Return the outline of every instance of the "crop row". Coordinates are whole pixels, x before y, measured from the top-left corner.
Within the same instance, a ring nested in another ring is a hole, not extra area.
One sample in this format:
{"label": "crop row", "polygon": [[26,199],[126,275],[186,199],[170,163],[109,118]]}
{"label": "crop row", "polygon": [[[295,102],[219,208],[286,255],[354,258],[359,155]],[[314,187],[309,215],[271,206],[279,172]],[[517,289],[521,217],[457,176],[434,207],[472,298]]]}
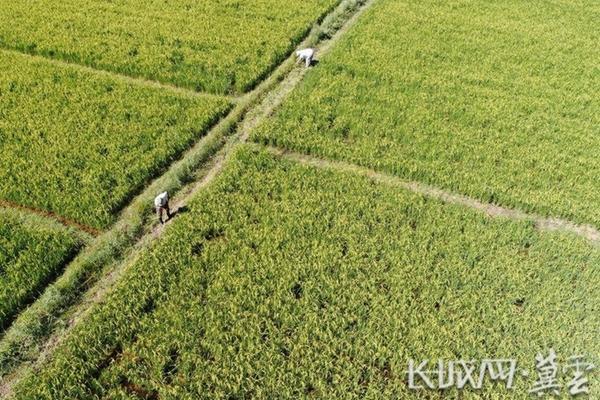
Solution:
{"label": "crop row", "polygon": [[0,46],[78,63],[105,70],[156,80],[194,89],[218,94],[247,91],[288,55],[314,22],[336,5],[339,0],[287,0],[284,5],[278,0],[213,0],[198,2],[186,0],[159,1],[149,0],[129,0],[114,2],[87,0],[41,0],[33,3],[20,1],[4,2],[0,7]]}
{"label": "crop row", "polygon": [[5,328],[20,309],[37,296],[38,292],[54,277],[59,273],[67,260],[77,252],[82,245],[82,239],[73,231],[47,222],[40,218],[28,216],[19,212],[0,208],[0,332]]}
{"label": "crop row", "polygon": [[48,210],[96,228],[105,228],[116,219],[116,215],[127,201],[201,136],[231,107],[227,100],[211,96],[188,96],[152,88],[139,86],[76,68],[56,66],[43,60],[33,60],[29,57],[0,51],[0,198],[32,207]]}
{"label": "crop row", "polygon": [[254,140],[324,157],[348,161],[443,187],[484,200],[547,215],[559,216],[600,226],[600,188],[598,184],[600,136],[600,76],[598,64],[597,2],[590,1],[571,3],[533,1],[481,2],[394,1],[381,0],[375,5],[306,79],[276,114],[253,135]]}
{"label": "crop row", "polygon": [[[409,359],[449,359],[516,358],[533,376],[534,356],[552,346],[563,358],[574,353],[598,354],[598,294],[600,253],[586,242],[558,234],[542,234],[529,223],[487,219],[484,215],[455,206],[446,205],[351,174],[313,169],[243,147],[213,184],[193,200],[188,211],[170,225],[160,240],[133,262],[111,294],[74,328],[40,372],[23,380],[17,389],[17,398],[53,399],[58,398],[180,398],[299,398],[308,395],[324,398],[413,398],[414,393],[407,389],[405,373]],[[490,385],[481,394],[495,398],[526,398],[530,381],[520,377],[514,392]],[[598,379],[591,377],[590,386],[598,393]]]}

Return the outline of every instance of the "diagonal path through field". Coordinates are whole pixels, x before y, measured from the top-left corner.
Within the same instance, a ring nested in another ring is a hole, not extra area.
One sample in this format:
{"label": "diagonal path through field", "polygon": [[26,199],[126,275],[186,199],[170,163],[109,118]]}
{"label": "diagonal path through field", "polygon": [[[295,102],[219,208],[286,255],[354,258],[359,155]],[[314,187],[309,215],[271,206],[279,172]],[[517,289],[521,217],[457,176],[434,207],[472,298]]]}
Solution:
{"label": "diagonal path through field", "polygon": [[127,75],[121,73],[109,71],[59,59],[37,55],[13,49],[5,48],[0,48],[1,53],[18,55],[23,57],[27,57],[31,59],[45,62],[57,66],[75,69],[81,71],[95,74],[139,86],[160,89],[181,95],[196,97],[204,97],[225,98],[234,103],[242,96],[226,95],[220,95],[189,89],[171,84],[149,79]]}
{"label": "diagonal path through field", "polygon": [[416,181],[410,181],[347,162],[329,160],[309,155],[298,153],[275,147],[252,144],[258,148],[265,149],[271,153],[296,162],[318,168],[354,173],[368,177],[379,183],[397,187],[451,204],[455,204],[480,211],[491,217],[505,218],[520,221],[532,221],[538,229],[545,231],[558,231],[571,233],[586,239],[596,245],[600,245],[600,231],[592,226],[588,225],[581,225],[559,218],[545,217],[480,201],[466,196],[454,193]]}
{"label": "diagonal path through field", "polygon": [[67,227],[71,227],[95,237],[99,235],[101,231],[95,228],[77,222],[49,211],[29,207],[5,200],[0,200],[0,208],[14,209],[28,213],[37,215],[57,222]]}
{"label": "diagonal path through field", "polygon": [[[163,175],[153,181],[123,213],[121,220],[110,230],[99,237],[77,269],[90,262],[98,263],[94,258],[101,253],[113,251],[114,244],[109,243],[118,235],[122,235],[123,226],[129,226],[129,230],[135,230],[128,214],[132,214],[156,192],[165,188],[160,185],[173,180],[180,180],[185,174],[181,172],[201,163],[200,159],[208,158],[201,170],[194,173],[195,181],[180,189],[172,201],[175,214],[187,205],[197,192],[208,185],[219,175],[232,152],[240,143],[245,143],[251,131],[274,111],[303,78],[307,71],[303,66],[294,67],[295,57],[293,53],[261,84],[254,90],[237,99],[235,109],[191,149]],[[165,225],[156,225],[147,233],[138,238],[117,261],[113,255],[105,261],[108,267],[104,274],[87,289],[84,295],[75,295],[78,303],[56,305],[57,311],[48,311],[43,304],[38,307],[34,304],[31,314],[22,315],[23,326],[12,327],[0,342],[0,397],[9,398],[13,388],[25,374],[34,372],[50,355],[68,331],[89,312],[93,305],[101,301],[140,253],[166,230],[172,221],[168,221]],[[316,24],[298,48],[313,47],[317,52],[317,57],[325,55],[359,18],[376,0],[345,0],[320,23]],[[37,324],[43,325],[48,318],[52,319],[54,328],[49,329],[49,334],[32,340],[22,335],[23,330],[38,329]],[[32,360],[10,360],[9,367],[1,366],[3,359],[15,346],[25,354],[36,354]],[[322,29],[330,29],[333,24],[335,33],[327,40],[319,36]],[[123,76],[123,79],[139,81],[138,79]],[[156,83],[146,81],[141,83],[152,85]],[[170,86],[168,90],[181,90]],[[123,247],[127,243],[119,243],[118,247]],[[227,136],[229,129],[235,133]],[[57,290],[50,290],[49,297]],[[70,274],[82,274],[79,270]],[[217,147],[216,153],[210,154]]]}

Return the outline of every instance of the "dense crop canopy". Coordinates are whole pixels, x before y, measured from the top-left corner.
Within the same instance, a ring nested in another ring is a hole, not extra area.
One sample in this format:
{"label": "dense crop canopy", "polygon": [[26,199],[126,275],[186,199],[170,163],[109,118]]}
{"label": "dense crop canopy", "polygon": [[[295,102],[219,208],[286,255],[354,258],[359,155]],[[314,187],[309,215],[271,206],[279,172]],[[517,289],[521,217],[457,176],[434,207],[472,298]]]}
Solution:
{"label": "dense crop canopy", "polygon": [[276,115],[253,136],[255,140],[314,154],[359,163],[415,180],[424,181],[486,200],[547,214],[593,223],[600,228],[600,105],[599,10],[597,1],[568,2],[564,1],[411,1],[380,0],[374,6],[307,78]]}
{"label": "dense crop canopy", "polygon": [[41,0],[33,1],[16,0],[0,2],[0,46],[62,59],[128,75],[138,76],[213,93],[240,92],[248,90],[277,64],[288,55],[314,22],[337,4],[338,0],[171,0],[167,1],[145,0],[98,1],[94,0]]}
{"label": "dense crop canopy", "polygon": [[37,295],[39,291],[60,271],[64,264],[81,246],[82,242],[73,231],[51,224],[40,218],[28,216],[21,213],[0,208],[0,331],[5,328],[17,312]]}
{"label": "dense crop canopy", "polygon": [[153,88],[139,86],[76,68],[62,67],[28,57],[0,51],[0,198],[51,211],[100,229],[109,225],[123,205],[153,177],[159,173],[204,133],[230,107],[227,100],[211,96],[188,96]]}
{"label": "dense crop canopy", "polygon": [[[301,398],[307,394],[321,398],[414,398],[407,389],[404,373],[408,359],[516,357],[526,369],[533,365],[535,354],[552,346],[562,354],[598,354],[598,311],[599,251],[570,236],[540,233],[528,223],[491,220],[481,214],[373,183],[362,177],[301,166],[243,148],[213,185],[194,200],[188,211],[173,222],[159,242],[132,264],[112,294],[74,329],[41,372],[20,383],[18,398],[154,398],[185,399],[208,398]],[[527,398],[525,381],[516,392],[502,392],[496,387],[485,387],[482,394],[495,398]],[[598,378],[589,383],[598,394]]]}

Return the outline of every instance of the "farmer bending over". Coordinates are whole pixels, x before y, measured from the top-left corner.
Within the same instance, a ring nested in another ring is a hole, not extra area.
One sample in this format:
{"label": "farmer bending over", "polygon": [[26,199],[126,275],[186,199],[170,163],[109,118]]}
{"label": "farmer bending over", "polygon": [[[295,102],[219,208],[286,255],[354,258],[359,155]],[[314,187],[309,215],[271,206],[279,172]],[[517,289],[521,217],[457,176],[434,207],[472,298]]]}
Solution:
{"label": "farmer bending over", "polygon": [[169,206],[169,198],[167,192],[163,192],[156,197],[154,201],[155,208],[160,222],[162,224],[164,224],[163,217],[163,210],[166,211],[167,220],[171,218]]}
{"label": "farmer bending over", "polygon": [[298,58],[297,63],[301,61],[305,61],[305,65],[307,68],[310,67],[311,63],[312,63],[315,51],[311,48],[300,50],[295,52]]}

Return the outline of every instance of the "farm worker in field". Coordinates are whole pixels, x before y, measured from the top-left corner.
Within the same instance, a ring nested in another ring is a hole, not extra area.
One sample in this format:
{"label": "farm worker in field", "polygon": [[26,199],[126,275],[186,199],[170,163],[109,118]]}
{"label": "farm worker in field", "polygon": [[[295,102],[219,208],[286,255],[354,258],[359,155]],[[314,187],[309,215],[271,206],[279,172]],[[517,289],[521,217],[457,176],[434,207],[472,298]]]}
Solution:
{"label": "farm worker in field", "polygon": [[304,61],[307,68],[310,67],[311,64],[313,60],[315,51],[311,48],[300,50],[295,52],[298,58],[297,62],[299,62]]}
{"label": "farm worker in field", "polygon": [[163,216],[163,211],[166,211],[167,220],[171,218],[169,206],[169,201],[168,192],[163,192],[154,198],[154,203],[155,207],[160,223],[164,225]]}

